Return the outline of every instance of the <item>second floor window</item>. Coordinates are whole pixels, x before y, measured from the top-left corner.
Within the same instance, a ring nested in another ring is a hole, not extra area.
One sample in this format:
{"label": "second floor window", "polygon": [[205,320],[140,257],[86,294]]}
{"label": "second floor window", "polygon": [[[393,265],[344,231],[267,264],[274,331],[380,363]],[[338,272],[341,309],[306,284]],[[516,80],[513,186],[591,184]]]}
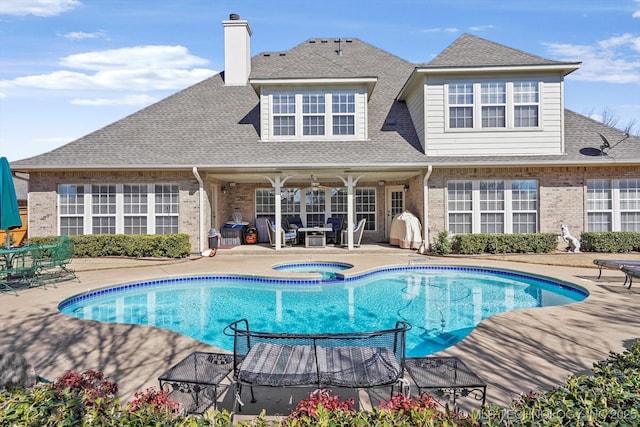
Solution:
{"label": "second floor window", "polygon": [[497,129],[536,128],[540,126],[539,118],[540,112],[540,93],[539,82],[533,81],[491,81],[479,83],[467,82],[451,82],[446,85],[448,95],[447,99],[448,129]]}
{"label": "second floor window", "polygon": [[473,91],[473,85],[469,83],[457,83],[449,85],[449,128],[473,128],[473,106],[474,102]]}
{"label": "second floor window", "polygon": [[506,106],[506,91],[504,82],[498,83],[481,83],[482,127],[485,128],[491,127],[498,128],[503,128],[506,124],[505,118]]}
{"label": "second floor window", "polygon": [[278,138],[293,139],[344,137],[351,139],[355,137],[362,138],[366,137],[366,120],[362,117],[358,118],[359,112],[358,105],[366,95],[355,90],[330,90],[310,91],[305,90],[300,92],[284,92],[276,91],[264,97],[270,100],[269,120],[270,136]]}
{"label": "second floor window", "polygon": [[277,94],[273,96],[273,131],[274,135],[295,135],[295,112],[296,114],[295,96],[291,94]]}

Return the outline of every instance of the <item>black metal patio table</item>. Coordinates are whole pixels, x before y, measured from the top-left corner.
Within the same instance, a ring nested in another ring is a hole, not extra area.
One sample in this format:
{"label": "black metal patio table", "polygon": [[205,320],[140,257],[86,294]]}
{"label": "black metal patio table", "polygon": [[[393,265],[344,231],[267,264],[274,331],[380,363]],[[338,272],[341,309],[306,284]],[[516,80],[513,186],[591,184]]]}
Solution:
{"label": "black metal patio table", "polygon": [[452,400],[455,407],[457,397],[466,397],[473,393],[473,397],[477,400],[481,400],[484,407],[486,396],[486,382],[468,368],[464,362],[456,357],[424,357],[422,358],[405,358],[405,366],[407,371],[413,380],[420,394],[424,393],[428,390],[433,390],[436,396],[448,398]]}
{"label": "black metal patio table", "polygon": [[[221,393],[228,387],[229,383],[222,384],[223,380],[228,377],[233,368],[233,354],[201,352],[197,351],[191,354],[158,377],[161,389],[170,392],[175,400],[184,405],[184,411],[188,413],[202,413],[212,404],[217,409],[217,400]],[[181,397],[185,395],[190,395],[193,402],[185,402]]]}

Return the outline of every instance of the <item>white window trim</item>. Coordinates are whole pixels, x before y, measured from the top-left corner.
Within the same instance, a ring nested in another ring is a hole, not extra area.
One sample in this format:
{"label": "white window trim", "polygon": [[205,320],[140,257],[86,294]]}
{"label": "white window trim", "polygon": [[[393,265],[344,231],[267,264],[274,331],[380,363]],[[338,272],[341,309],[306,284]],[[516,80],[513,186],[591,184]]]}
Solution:
{"label": "white window trim", "polygon": [[[307,190],[311,189],[311,187],[287,187],[282,190],[299,190],[301,197],[299,212],[291,213],[282,212],[281,216],[284,217],[295,215],[299,215],[305,224],[307,223],[306,218],[307,215],[305,199]],[[337,215],[346,217],[347,212],[338,211],[334,212],[331,209],[331,192],[332,188],[324,188],[320,191],[325,191],[325,211],[324,209],[325,220],[335,214]],[[364,212],[368,215],[372,213],[376,215],[375,228],[367,231],[377,231],[378,225],[377,211],[379,204],[377,191],[375,191],[375,187],[369,186],[364,187],[357,187],[354,191],[354,196],[358,190],[373,190],[374,194],[375,212],[369,212],[371,211]],[[254,195],[254,213],[257,217],[274,216],[276,212],[268,213],[262,212],[258,213],[257,210],[255,194],[256,195],[258,191],[268,191],[273,189],[265,188],[256,188]],[[357,213],[362,213],[355,205],[354,215],[357,217]]]}
{"label": "white window trim", "polygon": [[[543,102],[542,96],[543,90],[543,81],[532,79],[501,79],[489,79],[478,81],[465,79],[463,80],[453,79],[444,81],[444,109],[445,119],[444,123],[446,132],[502,132],[539,131],[543,130],[542,118]],[[484,83],[505,83],[506,87],[505,122],[505,127],[482,127],[482,107],[484,106],[499,105],[497,104],[483,104],[481,100],[482,93],[481,86]],[[450,127],[450,107],[466,106],[462,104],[449,104],[449,84],[473,84],[473,127],[469,128],[456,128]],[[514,98],[514,81],[529,81],[536,82],[538,86],[538,103],[515,103]],[[515,127],[515,106],[521,106],[524,105],[538,105],[538,126],[528,127]]]}
{"label": "white window trim", "polygon": [[[365,87],[318,87],[316,88],[290,89],[275,90],[271,88],[262,94],[262,102],[265,102],[262,117],[268,117],[268,123],[261,125],[262,130],[266,133],[263,139],[277,141],[306,140],[367,140],[367,91]],[[295,135],[275,135],[273,127],[274,123],[273,102],[273,96],[278,94],[295,95]],[[303,114],[303,95],[317,95],[324,94],[325,98],[325,111],[323,115],[325,119],[325,135],[303,135],[303,117],[310,115],[317,116],[322,114]],[[354,94],[354,135],[343,134],[333,135],[333,115],[345,116],[349,113],[333,113],[332,104],[332,94]]]}
{"label": "white window trim", "polygon": [[[57,213],[57,231],[60,236],[61,232],[61,218],[66,217],[83,217],[83,235],[93,235],[93,217],[115,216],[116,223],[115,234],[124,234],[124,217],[129,215],[124,213],[124,184],[102,183],[81,184],[65,183],[62,185],[74,185],[84,188],[84,213],[80,215],[61,214],[59,209]],[[116,211],[114,215],[100,214],[94,214],[92,211],[92,199],[93,195],[92,190],[92,185],[115,185],[116,189]],[[147,234],[155,235],[156,226],[155,195],[155,187],[156,183],[127,183],[125,184],[147,185],[147,213],[145,214],[147,218]],[[170,216],[180,217],[179,212],[166,215]],[[177,185],[174,183],[170,183],[164,182],[159,185]],[[60,204],[60,195],[57,189],[58,205]],[[145,216],[136,214],[132,216]]]}
{"label": "white window trim", "polygon": [[[586,211],[587,209],[587,231],[592,231],[588,229],[589,227],[588,214],[594,212],[606,212],[611,214],[611,231],[616,232],[621,231],[622,225],[622,212],[635,212],[633,209],[627,209],[623,210],[620,205],[621,201],[620,196],[620,181],[623,181],[631,179],[638,179],[634,177],[619,179],[591,179],[587,180],[587,186],[585,186],[585,198],[587,201]],[[611,202],[612,204],[611,209],[607,209],[589,210],[588,203],[588,183],[595,181],[607,181],[610,183],[611,195]]]}
{"label": "white window trim", "polygon": [[[482,224],[481,217],[482,213],[503,213],[504,229],[503,234],[513,234],[513,213],[532,213],[532,210],[514,210],[512,204],[513,199],[512,194],[512,182],[517,181],[536,181],[538,198],[537,201],[538,206],[535,212],[536,216],[536,234],[540,229],[540,217],[539,213],[540,205],[540,194],[539,181],[535,179],[515,179],[511,180],[505,179],[459,179],[447,180],[444,190],[446,211],[445,220],[445,230],[450,230],[449,217],[450,213],[464,213],[471,214],[471,234],[477,234],[481,233]],[[504,183],[504,208],[501,210],[489,210],[481,211],[480,206],[480,183],[489,181],[500,181]],[[470,211],[464,211],[458,210],[450,211],[448,207],[448,186],[449,182],[472,182],[472,188],[471,190],[472,196],[471,200],[472,206]]]}

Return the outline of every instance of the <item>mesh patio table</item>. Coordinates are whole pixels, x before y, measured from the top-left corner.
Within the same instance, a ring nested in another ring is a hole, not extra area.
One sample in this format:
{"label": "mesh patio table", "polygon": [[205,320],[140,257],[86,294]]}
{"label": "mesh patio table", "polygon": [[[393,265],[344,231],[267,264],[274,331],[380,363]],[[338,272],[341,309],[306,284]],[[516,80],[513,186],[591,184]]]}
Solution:
{"label": "mesh patio table", "polygon": [[433,390],[436,396],[448,398],[452,400],[455,407],[457,397],[466,397],[473,393],[473,397],[477,400],[481,400],[483,405],[485,404],[486,392],[486,382],[473,372],[458,357],[425,357],[421,358],[409,358],[405,359],[405,366],[408,372],[418,389],[418,393],[422,394],[428,390]]}
{"label": "mesh patio table", "polygon": [[[233,355],[222,353],[194,352],[158,377],[161,389],[170,392],[174,400],[183,405],[183,410],[188,413],[202,413],[213,404],[215,410],[217,407],[217,400],[221,393],[228,387],[229,383],[222,384],[223,380],[228,377],[233,368]],[[191,395],[191,401],[185,400],[184,395]]]}

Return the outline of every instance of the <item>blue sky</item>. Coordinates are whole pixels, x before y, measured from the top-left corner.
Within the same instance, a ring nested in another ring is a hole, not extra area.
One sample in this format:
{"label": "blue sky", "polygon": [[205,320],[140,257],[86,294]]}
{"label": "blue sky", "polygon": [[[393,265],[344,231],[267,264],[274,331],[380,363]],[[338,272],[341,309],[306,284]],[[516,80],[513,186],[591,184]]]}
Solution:
{"label": "blue sky", "polygon": [[325,0],[317,2],[290,0],[0,0],[0,154],[11,161],[33,156],[53,149],[120,119],[152,103],[221,71],[224,64],[222,21],[235,12],[248,21],[253,32],[251,42],[252,55],[267,51],[283,51],[313,37],[350,37],[362,40],[412,62],[428,62],[462,34],[467,33],[550,59],[582,62],[581,70],[568,75],[565,84],[565,107],[597,119],[605,111],[616,119],[619,129],[635,122],[634,133],[640,133],[640,0],[538,0],[532,1],[474,0]]}

